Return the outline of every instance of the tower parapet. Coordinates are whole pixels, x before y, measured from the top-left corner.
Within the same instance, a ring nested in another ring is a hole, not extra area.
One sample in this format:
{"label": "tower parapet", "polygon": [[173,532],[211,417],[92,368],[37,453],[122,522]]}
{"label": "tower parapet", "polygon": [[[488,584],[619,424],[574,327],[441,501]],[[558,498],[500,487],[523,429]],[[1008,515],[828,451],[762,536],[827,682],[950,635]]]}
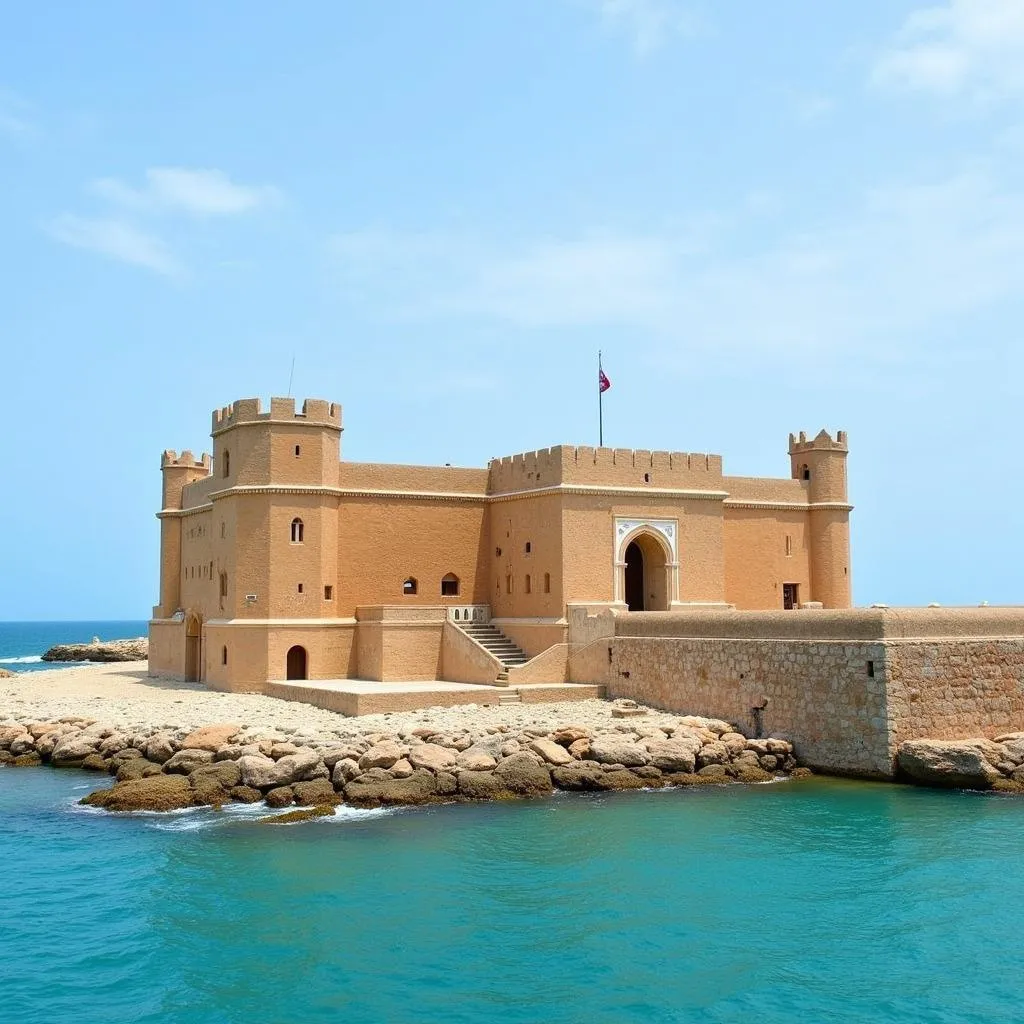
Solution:
{"label": "tower parapet", "polygon": [[162,489],[162,510],[173,510],[182,508],[183,489],[190,484],[210,476],[212,472],[212,460],[210,454],[204,452],[198,461],[191,451],[186,449],[179,454],[173,450],[165,450],[161,457]]}
{"label": "tower parapet", "polygon": [[270,408],[264,412],[260,398],[242,399],[214,411],[212,415],[212,435],[216,435],[239,425],[259,422],[277,424],[289,423],[341,430],[341,408],[339,404],[320,399],[304,399],[300,412],[296,410],[296,400],[292,398],[273,397],[270,401]]}

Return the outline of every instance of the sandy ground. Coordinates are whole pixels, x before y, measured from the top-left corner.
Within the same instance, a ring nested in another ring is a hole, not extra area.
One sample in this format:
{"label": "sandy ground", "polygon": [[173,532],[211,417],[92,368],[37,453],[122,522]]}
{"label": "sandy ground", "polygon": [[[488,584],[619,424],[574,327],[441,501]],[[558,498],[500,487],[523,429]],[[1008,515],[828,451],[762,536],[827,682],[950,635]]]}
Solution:
{"label": "sandy ground", "polygon": [[[571,723],[601,729],[615,729],[621,720],[611,718],[611,703],[601,700],[494,707],[473,705],[351,718],[308,705],[255,694],[234,694],[211,691],[201,684],[147,677],[145,662],[94,665],[25,673],[0,680],[0,723],[52,720],[71,715],[88,717],[115,727],[189,731],[202,725],[229,722],[288,736],[315,738],[347,737],[371,733],[393,733],[424,726],[463,731],[521,730],[534,726],[548,731]],[[638,720],[648,726],[677,721],[678,716],[652,711]]]}

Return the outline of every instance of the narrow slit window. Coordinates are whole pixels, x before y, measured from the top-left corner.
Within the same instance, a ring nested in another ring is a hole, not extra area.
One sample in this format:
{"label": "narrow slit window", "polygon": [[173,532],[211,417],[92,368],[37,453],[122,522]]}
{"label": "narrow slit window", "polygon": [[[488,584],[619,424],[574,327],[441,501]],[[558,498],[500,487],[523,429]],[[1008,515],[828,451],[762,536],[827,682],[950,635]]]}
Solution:
{"label": "narrow slit window", "polygon": [[532,591],[532,584],[531,577],[528,573],[525,577],[525,593],[529,595]]}
{"label": "narrow slit window", "polygon": [[230,475],[230,452],[226,449],[223,456],[223,477],[226,478]]}
{"label": "narrow slit window", "polygon": [[513,594],[513,578],[511,574],[506,576],[506,590],[507,594]]}
{"label": "narrow slit window", "polygon": [[867,675],[870,679],[875,677],[875,665],[874,660],[868,660],[866,664],[867,671]]}
{"label": "narrow slit window", "polygon": [[228,651],[226,646],[222,646],[222,665],[226,666],[228,663]]}
{"label": "narrow slit window", "polygon": [[786,535],[785,540],[785,552],[786,556],[792,556],[792,539],[791,535]]}
{"label": "narrow slit window", "polygon": [[530,554],[532,550],[532,544],[529,540],[525,544],[525,553]]}
{"label": "narrow slit window", "polygon": [[299,587],[299,592],[301,595],[302,591],[302,585],[300,582]]}
{"label": "narrow slit window", "polygon": [[551,580],[550,573],[544,573],[544,593],[551,593]]}
{"label": "narrow slit window", "polygon": [[324,585],[324,600],[329,601],[333,600],[333,585]]}
{"label": "narrow slit window", "polygon": [[300,457],[301,453],[301,449],[300,445],[295,445],[294,450],[295,457]]}
{"label": "narrow slit window", "polygon": [[227,573],[220,573],[220,598],[227,598]]}

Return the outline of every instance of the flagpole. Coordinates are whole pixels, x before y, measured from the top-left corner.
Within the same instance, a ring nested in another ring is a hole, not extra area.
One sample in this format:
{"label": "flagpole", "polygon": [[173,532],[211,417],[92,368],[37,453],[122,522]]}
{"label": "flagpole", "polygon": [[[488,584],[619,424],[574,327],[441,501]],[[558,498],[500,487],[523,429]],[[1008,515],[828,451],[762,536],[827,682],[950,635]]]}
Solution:
{"label": "flagpole", "polygon": [[599,349],[599,371],[598,380],[599,402],[599,447],[603,447],[603,388],[601,382],[602,365],[601,362],[601,352]]}

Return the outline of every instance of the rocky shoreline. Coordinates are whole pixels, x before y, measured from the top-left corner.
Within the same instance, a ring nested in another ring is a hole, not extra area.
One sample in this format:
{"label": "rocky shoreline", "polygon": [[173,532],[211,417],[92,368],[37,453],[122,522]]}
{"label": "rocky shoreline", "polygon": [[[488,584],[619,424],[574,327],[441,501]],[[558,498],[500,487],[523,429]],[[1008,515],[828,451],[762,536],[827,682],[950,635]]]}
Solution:
{"label": "rocky shoreline", "polygon": [[791,744],[779,738],[749,739],[725,721],[647,711],[631,702],[619,702],[601,724],[545,723],[521,727],[508,723],[447,728],[425,725],[340,736],[303,736],[233,723],[207,725],[191,731],[169,727],[128,729],[75,715],[52,721],[0,723],[0,765],[43,764],[108,772],[116,778],[112,787],[91,793],[81,802],[112,811],[165,811],[238,802],[304,807],[290,818],[313,816],[341,803],[363,808],[548,796],[556,790],[593,792],[734,783],[757,783],[811,774],[797,764]]}
{"label": "rocky shoreline", "polygon": [[900,773],[915,783],[931,786],[972,789],[1024,794],[1024,731],[998,735],[993,739],[942,740],[924,739],[906,741],[899,747],[898,762]]}
{"label": "rocky shoreline", "polygon": [[42,656],[42,662],[99,662],[104,663],[145,661],[148,657],[148,637],[142,637],[104,642],[95,637],[89,644],[62,644],[51,647]]}

